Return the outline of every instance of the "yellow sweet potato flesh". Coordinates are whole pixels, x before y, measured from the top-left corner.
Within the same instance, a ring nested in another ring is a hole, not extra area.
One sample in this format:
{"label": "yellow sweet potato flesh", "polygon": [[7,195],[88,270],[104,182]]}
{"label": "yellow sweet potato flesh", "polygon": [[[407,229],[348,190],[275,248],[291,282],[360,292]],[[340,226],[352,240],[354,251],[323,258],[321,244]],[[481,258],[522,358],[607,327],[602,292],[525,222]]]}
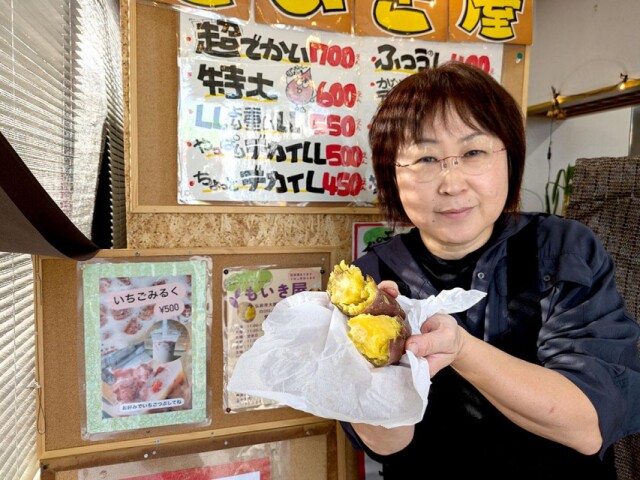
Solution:
{"label": "yellow sweet potato flesh", "polygon": [[376,367],[384,366],[390,364],[390,346],[396,344],[399,337],[404,334],[402,322],[402,318],[383,315],[360,314],[351,318],[348,322],[349,330],[347,334],[360,353]]}
{"label": "yellow sweet potato flesh", "polygon": [[343,259],[340,264],[335,266],[329,278],[327,292],[332,303],[348,316],[356,315],[365,311],[374,301],[378,293],[377,286],[371,277],[363,275],[359,268],[353,265],[347,266]]}

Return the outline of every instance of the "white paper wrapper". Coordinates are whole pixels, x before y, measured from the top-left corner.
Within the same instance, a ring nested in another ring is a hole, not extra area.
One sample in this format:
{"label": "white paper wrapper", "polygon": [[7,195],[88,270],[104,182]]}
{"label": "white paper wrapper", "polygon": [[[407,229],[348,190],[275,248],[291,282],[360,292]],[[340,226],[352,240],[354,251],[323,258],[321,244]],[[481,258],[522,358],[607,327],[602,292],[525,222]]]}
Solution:
{"label": "white paper wrapper", "polygon": [[[229,391],[267,398],[320,417],[350,422],[380,425],[389,428],[415,424],[421,420],[427,405],[430,379],[427,361],[407,351],[398,365],[375,368],[360,354],[347,335],[347,317],[330,303],[326,292],[301,292],[279,302],[263,324],[264,335],[257,340],[252,347],[239,358],[227,387]],[[421,323],[436,312],[454,313],[466,310],[487,294],[476,290],[452,289],[422,300],[414,300],[401,296],[397,298],[407,315],[413,334],[419,334]]]}

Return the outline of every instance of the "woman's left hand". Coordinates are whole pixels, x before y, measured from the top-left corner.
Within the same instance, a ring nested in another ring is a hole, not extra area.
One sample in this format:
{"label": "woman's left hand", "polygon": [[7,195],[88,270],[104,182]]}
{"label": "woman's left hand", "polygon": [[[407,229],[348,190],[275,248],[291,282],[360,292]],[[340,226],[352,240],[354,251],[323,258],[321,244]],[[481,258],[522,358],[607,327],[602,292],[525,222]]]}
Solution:
{"label": "woman's left hand", "polygon": [[432,377],[443,368],[451,364],[456,358],[462,349],[464,341],[464,332],[455,319],[450,315],[442,313],[437,313],[430,317],[421,325],[421,335],[413,335],[408,338],[405,343],[406,350],[410,351],[419,357],[423,357],[428,360],[430,375]]}

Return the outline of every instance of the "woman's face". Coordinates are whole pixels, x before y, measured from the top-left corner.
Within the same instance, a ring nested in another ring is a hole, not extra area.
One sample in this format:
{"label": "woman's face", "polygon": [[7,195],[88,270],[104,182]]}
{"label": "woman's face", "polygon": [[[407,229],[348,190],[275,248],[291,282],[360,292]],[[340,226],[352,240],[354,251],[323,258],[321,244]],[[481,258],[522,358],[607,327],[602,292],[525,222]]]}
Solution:
{"label": "woman's face", "polygon": [[[423,241],[430,252],[443,259],[459,259],[481,247],[489,240],[495,222],[503,211],[508,192],[508,170],[507,153],[500,139],[488,133],[474,129],[466,125],[455,112],[450,112],[446,122],[446,129],[442,119],[436,119],[432,128],[424,131],[424,136],[415,143],[401,147],[395,163],[408,166],[422,158],[421,162],[410,167],[395,167],[400,197],[404,208],[410,220],[420,231]],[[446,161],[448,168],[443,170],[435,160],[453,156],[462,157],[459,165],[454,165],[456,159],[450,157]],[[425,169],[430,169],[431,175],[424,175]],[[462,166],[467,158],[467,166]]]}

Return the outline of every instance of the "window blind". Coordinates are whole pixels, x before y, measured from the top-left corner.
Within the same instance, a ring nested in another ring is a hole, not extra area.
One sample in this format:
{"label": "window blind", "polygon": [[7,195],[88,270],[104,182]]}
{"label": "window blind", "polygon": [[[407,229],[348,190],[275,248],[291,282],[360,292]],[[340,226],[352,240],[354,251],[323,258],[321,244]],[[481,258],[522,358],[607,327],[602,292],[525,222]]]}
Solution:
{"label": "window blind", "polygon": [[[70,6],[67,2],[0,0],[0,128],[15,149],[53,199],[64,209],[70,205],[68,178],[65,174],[69,167],[70,131],[65,125],[70,119],[71,92],[70,88],[71,66],[69,59],[69,34]],[[0,479],[32,480],[38,469],[36,450],[35,329],[31,256],[0,252]]]}
{"label": "window blind", "polygon": [[0,478],[7,479],[31,480],[38,469],[35,443],[36,439],[35,370],[35,340],[33,314],[32,264],[30,256],[4,253],[0,253]]}
{"label": "window blind", "polygon": [[[113,246],[124,246],[124,191],[121,53],[118,0],[0,0],[0,130],[51,197],[86,236],[91,237],[99,172],[107,171],[109,228]],[[39,429],[46,428],[46,419],[37,419],[35,362],[36,340],[34,320],[33,275],[30,255],[0,252],[0,478],[4,480],[32,480],[38,469],[36,441]]]}

